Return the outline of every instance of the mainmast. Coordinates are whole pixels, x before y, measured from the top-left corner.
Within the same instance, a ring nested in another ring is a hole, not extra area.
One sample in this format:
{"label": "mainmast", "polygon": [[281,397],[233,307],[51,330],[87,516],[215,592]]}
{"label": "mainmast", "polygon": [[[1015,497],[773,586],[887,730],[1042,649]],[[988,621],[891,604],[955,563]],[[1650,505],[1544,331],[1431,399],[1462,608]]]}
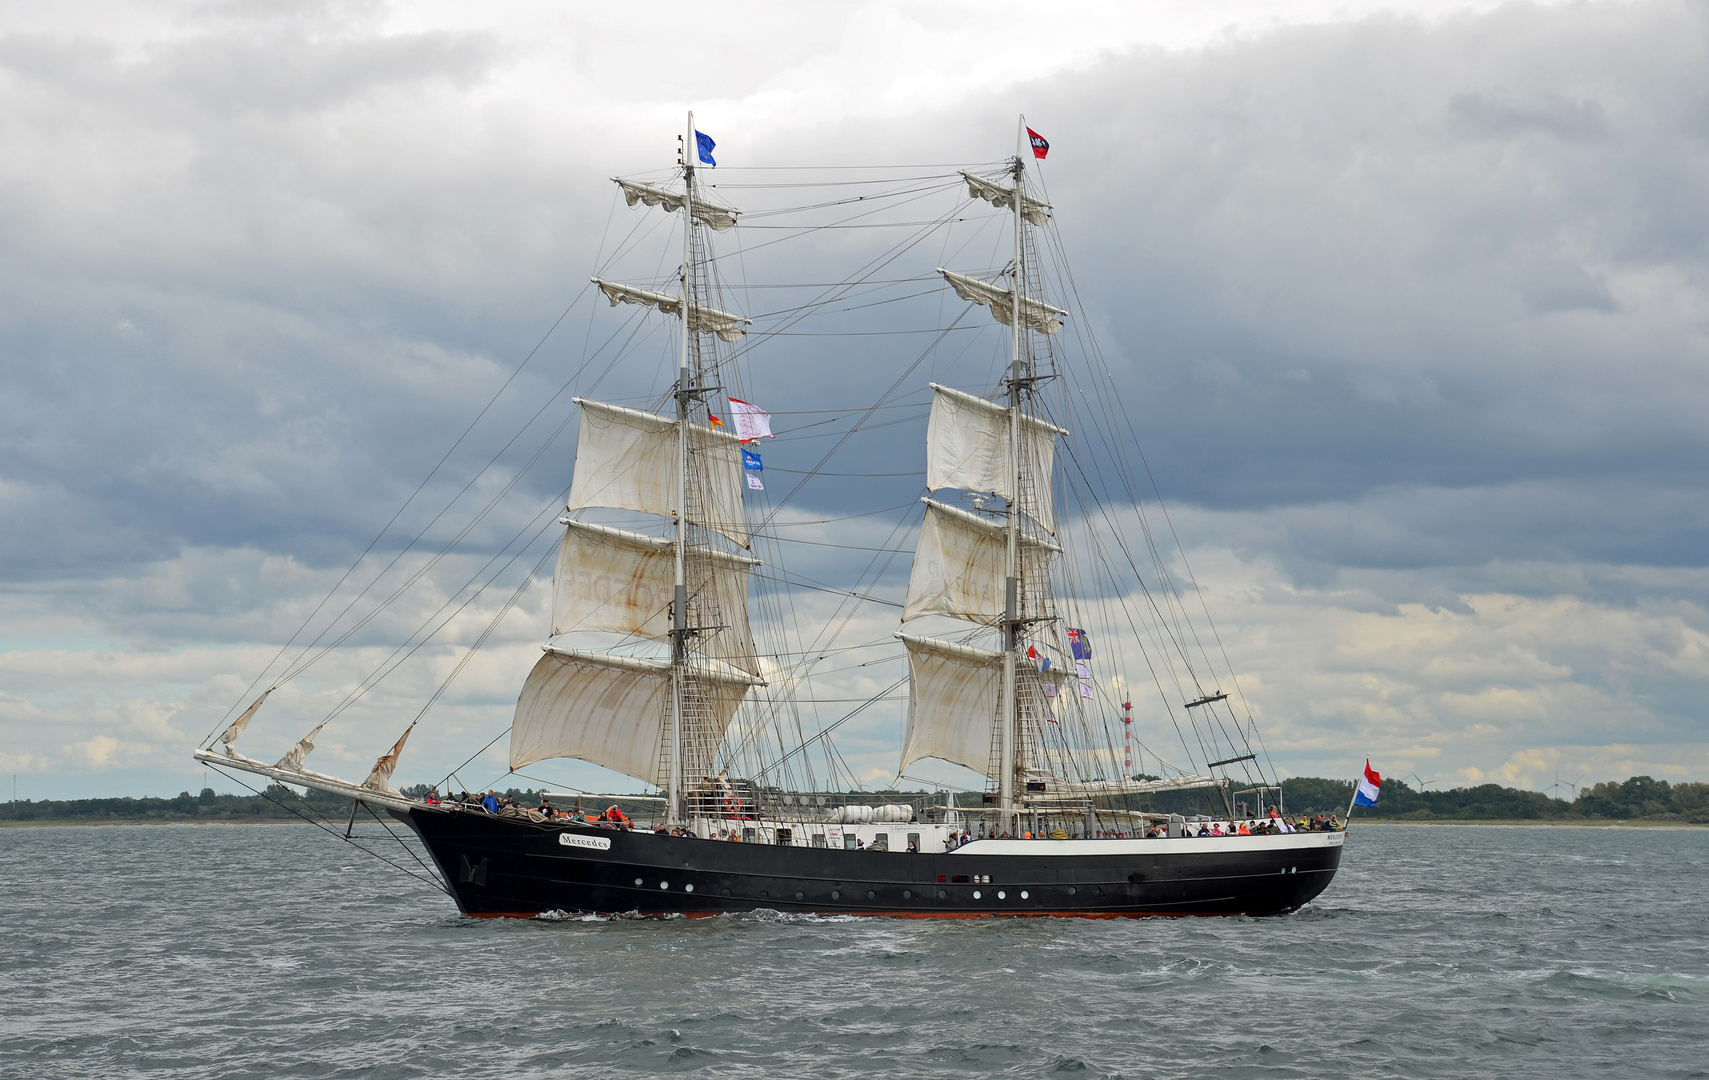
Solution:
{"label": "mainmast", "polygon": [[[1050,691],[1061,684],[1066,657],[1053,630],[1041,637],[1027,628],[1049,619],[1048,602],[1029,611],[1028,596],[1045,597],[1044,580],[1029,585],[1029,577],[1049,576],[1049,558],[1059,552],[1051,487],[1056,439],[1066,433],[1029,411],[1037,382],[1029,333],[1058,333],[1066,312],[1027,294],[1025,225],[1044,226],[1050,206],[1024,193],[1025,126],[1022,117],[1008,186],[999,179],[963,172],[970,196],[1013,211],[1013,261],[1009,287],[939,268],[960,298],[987,307],[995,319],[1013,329],[1004,405],[936,383],[928,432],[927,489],[996,494],[1007,501],[1001,521],[929,498],[903,613],[904,622],[929,614],[966,620],[998,631],[997,650],[902,633],[910,661],[910,714],[901,767],[922,757],[937,757],[982,772],[994,784],[997,807],[1008,828],[1021,807],[1028,770],[1024,717],[1048,717]],[[1029,649],[1024,660],[1021,650],[1030,640],[1045,652]]]}
{"label": "mainmast", "polygon": [[999,780],[999,807],[1006,823],[1015,809],[1015,778],[1024,768],[1018,757],[1019,716],[1016,657],[1021,627],[1020,513],[1019,508],[1022,475],[1020,424],[1023,392],[1031,385],[1027,380],[1030,357],[1021,316],[1021,299],[1025,291],[1021,209],[1022,205],[1024,157],[1021,151],[1025,117],[1018,119],[1016,154],[1014,161],[1013,236],[1014,259],[1011,304],[1012,360],[1008,383],[1010,454],[1009,469],[1015,495],[1010,498],[1007,517],[1005,569],[1005,612],[1002,630],[1003,676],[999,714],[1002,770]]}

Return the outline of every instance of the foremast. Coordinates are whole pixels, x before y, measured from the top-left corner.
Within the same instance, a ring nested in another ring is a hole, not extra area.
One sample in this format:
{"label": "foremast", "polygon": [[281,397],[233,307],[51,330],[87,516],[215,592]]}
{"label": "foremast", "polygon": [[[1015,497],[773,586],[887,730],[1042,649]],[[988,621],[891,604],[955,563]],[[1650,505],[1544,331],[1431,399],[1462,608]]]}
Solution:
{"label": "foremast", "polygon": [[691,354],[698,357],[689,318],[693,296],[694,183],[695,179],[693,110],[688,111],[681,161],[684,181],[682,262],[680,272],[680,363],[674,394],[677,409],[679,484],[675,527],[674,576],[671,643],[672,683],[670,732],[666,737],[667,823],[677,825],[682,817],[683,732],[688,713],[686,706],[688,649],[687,526],[690,469],[689,448],[689,424],[698,384],[691,369]]}
{"label": "foremast", "polygon": [[611,304],[638,304],[679,319],[681,336],[673,415],[667,417],[577,398],[583,413],[568,511],[602,506],[668,518],[670,539],[582,522],[569,515],[554,581],[553,636],[573,631],[599,631],[668,644],[668,659],[574,649],[550,641],[519,697],[511,738],[511,768],[548,757],[578,757],[655,784],[666,792],[669,823],[678,824],[694,814],[696,792],[708,787],[723,736],[748,689],[763,684],[748,622],[749,540],[742,497],[741,451],[735,436],[713,424],[708,396],[720,390],[716,356],[703,339],[741,340],[748,319],[710,307],[703,228],[723,231],[734,226],[738,211],[704,200],[697,189],[693,113],[682,137],[682,192],[616,179],[629,205],[657,206],[683,217],[683,246],[676,293],[594,278]]}

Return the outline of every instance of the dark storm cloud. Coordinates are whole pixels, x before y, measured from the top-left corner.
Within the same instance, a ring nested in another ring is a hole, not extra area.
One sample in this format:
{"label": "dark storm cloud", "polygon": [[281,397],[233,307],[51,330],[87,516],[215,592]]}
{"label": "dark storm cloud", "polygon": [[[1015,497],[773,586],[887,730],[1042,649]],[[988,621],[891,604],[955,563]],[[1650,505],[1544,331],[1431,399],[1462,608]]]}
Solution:
{"label": "dark storm cloud", "polygon": [[[1279,30],[1188,51],[1130,50],[994,94],[821,118],[758,66],[706,76],[731,88],[717,136],[747,163],[997,160],[1020,108],[1053,142],[1046,178],[1078,284],[1069,334],[1090,328],[1190,547],[1221,546],[1243,560],[1262,611],[1232,607],[1256,634],[1252,664],[1311,755],[1345,717],[1427,733],[1449,754],[1478,681],[1567,680],[1539,698],[1578,731],[1611,714],[1654,726],[1653,743],[1690,743],[1704,542],[1709,106],[1704,16],[1695,5],[1517,6],[1430,22],[1390,17]],[[147,46],[48,33],[0,37],[0,485],[0,573],[32,640],[129,640],[145,653],[176,642],[283,640],[582,288],[597,254],[648,214],[615,205],[606,175],[661,164],[681,114],[654,104],[658,77],[590,44],[573,62],[615,86],[604,116],[579,99],[540,103],[509,82],[518,43],[499,34],[384,29],[381,9],[234,3],[185,14],[192,30]],[[577,374],[584,350],[639,319],[643,334],[598,393],[641,405],[671,363],[665,334],[636,313],[583,302],[401,520],[394,535],[408,537],[498,454],[433,537],[443,540],[547,449],[472,542],[497,550],[566,484],[573,428],[546,442],[570,413],[561,398],[507,451],[503,443]],[[753,352],[746,390],[780,414],[874,399],[926,347],[923,339],[774,338]],[[1291,643],[1356,637],[1421,605],[1479,654],[1494,593],[1535,600],[1501,645],[1531,655],[1436,684],[1425,646],[1387,658]],[[813,518],[907,502],[924,420],[898,414],[824,464],[840,476],[791,508]],[[747,281],[834,280],[874,256],[881,242],[841,232],[741,256]],[[979,313],[930,353],[895,401],[921,401],[926,377],[989,390],[1003,361],[1002,335]],[[805,427],[765,451],[774,495],[838,440]],[[141,698],[189,697],[216,714],[244,680],[200,683],[188,661]],[[1597,655],[1639,649],[1654,714],[1635,707]],[[892,546],[890,518],[811,532],[823,542]],[[942,325],[960,305],[930,297],[894,313],[899,330]],[[842,587],[841,554],[801,544],[791,567]],[[1358,664],[1419,685],[1371,703],[1359,691]],[[933,241],[900,262],[894,276],[929,272],[952,246]],[[676,257],[652,244],[631,268],[641,280],[670,274]],[[158,745],[171,709],[151,701],[129,723]],[[957,256],[968,269],[1005,261],[995,232]],[[1498,755],[1548,730],[1541,722],[1477,744]],[[1565,618],[1589,629],[1556,657],[1547,642]],[[476,697],[514,692],[514,671],[494,669]],[[93,670],[76,650],[56,671],[75,683]],[[373,632],[401,633],[430,603]],[[605,352],[573,387],[587,393]],[[1063,424],[1091,435],[1079,406]],[[1583,605],[1560,617],[1543,597]]]}
{"label": "dark storm cloud", "polygon": [[[1700,479],[1705,389],[1694,322],[1680,313],[1702,280],[1702,134],[1689,102],[1705,97],[1696,13],[1672,8],[1517,9],[1430,26],[1395,20],[1294,30],[1190,55],[1143,51],[1028,91],[1063,160],[1046,167],[1081,287],[1169,495],[1229,510],[1343,500],[1402,483],[1465,488],[1576,476],[1678,486]],[[6,325],[10,418],[3,476],[27,498],[57,500],[141,535],[127,549],[166,556],[176,543],[259,543],[280,551],[355,543],[402,496],[551,309],[551,292],[517,270],[570,274],[587,243],[561,204],[542,223],[563,245],[545,256],[521,206],[544,207],[556,176],[516,166],[516,145],[481,164],[401,145],[406,164],[304,126],[425,81],[456,95],[498,63],[490,37],[434,33],[379,38],[345,26],[240,25],[129,59],[95,42],[8,38],[0,51],[26,115],[47,123],[77,113],[91,131],[139,126],[156,136],[130,196],[98,183],[58,193],[46,175],[11,191],[9,278],[23,286]],[[903,354],[779,340],[755,355],[756,369],[785,404],[873,394]],[[901,471],[911,453],[901,437],[850,455],[842,471]],[[85,216],[89,232],[47,239],[32,227],[43,205],[60,226]],[[1624,533],[1632,510],[1594,501],[1588,516]],[[48,544],[45,565],[75,566],[86,543]],[[126,165],[93,149],[61,160],[82,171]],[[1623,554],[1677,561],[1677,547],[1660,529],[1656,549]],[[785,254],[758,271],[783,278],[803,266]],[[607,199],[584,174],[571,181],[602,211]],[[8,561],[15,574],[45,557],[39,546]],[[1509,551],[1510,523],[1491,535],[1491,555]],[[927,127],[988,128],[940,113]],[[562,366],[521,388],[538,395]]]}

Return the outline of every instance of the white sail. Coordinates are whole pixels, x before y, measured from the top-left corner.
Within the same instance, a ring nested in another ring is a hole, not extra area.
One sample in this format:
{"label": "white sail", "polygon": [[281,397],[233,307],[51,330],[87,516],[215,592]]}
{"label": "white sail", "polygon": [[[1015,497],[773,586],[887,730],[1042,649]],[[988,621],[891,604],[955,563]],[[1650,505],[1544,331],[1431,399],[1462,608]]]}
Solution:
{"label": "white sail", "polygon": [[[628,205],[634,207],[638,202],[648,206],[662,206],[667,212],[674,213],[681,209],[684,199],[684,194],[671,192],[647,184],[616,178],[612,178],[622,190]],[[697,198],[693,207],[694,217],[718,232],[727,231],[735,225],[739,211],[713,204]]]}
{"label": "white sail", "polygon": [[[654,307],[666,314],[675,314],[680,310],[681,297],[674,294],[593,278],[613,308],[622,302]],[[744,324],[751,325],[752,320],[690,301],[688,327],[695,332],[715,333],[726,342],[737,342],[745,335]]]}
{"label": "white sail", "polygon": [[415,725],[411,724],[388,751],[377,759],[370,774],[361,786],[365,789],[394,795],[399,794],[389,785],[403,748]]}
{"label": "white sail", "polygon": [[[677,421],[653,414],[578,398],[582,411],[574,477],[567,508],[612,507],[671,517],[677,513],[680,471]],[[690,425],[690,451],[703,465],[707,485],[701,500],[707,519],[704,523],[746,548],[749,538],[742,501],[742,471],[739,441],[731,434]]]}
{"label": "white sail", "polygon": [[[596,630],[668,641],[672,630],[670,608],[674,593],[674,541],[594,524],[564,519],[566,527],[554,576],[553,636],[574,630]],[[691,598],[705,623],[718,627],[691,638],[688,645],[755,674],[758,670],[748,618],[748,571],[760,562],[750,557],[708,550],[702,554],[713,561],[713,596]]]}
{"label": "white sail", "polygon": [[[928,614],[948,615],[987,625],[996,625],[1001,620],[1005,606],[1004,586],[1006,555],[1006,532],[1004,524],[930,499],[924,499],[927,509],[917,545],[902,617],[904,621]],[[1060,551],[1055,545],[1040,543],[1024,536],[1021,543],[1033,551]]]}
{"label": "white sail", "polygon": [[283,769],[300,770],[307,756],[314,748],[314,739],[326,725],[327,721],[323,721],[314,728],[287,752],[275,767]]}
{"label": "white sail", "polygon": [[[553,649],[543,656],[530,673],[519,697],[512,723],[509,762],[512,770],[543,759],[561,757],[585,760],[648,782],[659,782],[660,749],[670,705],[672,670],[669,662],[598,653]],[[705,673],[696,668],[693,678],[704,687],[719,738],[749,687],[759,682],[734,670],[721,669]]]}
{"label": "white sail", "polygon": [[989,776],[993,729],[998,709],[1004,654],[928,638],[899,634],[908,651],[910,683],[909,716],[900,769],[905,770],[916,760],[931,757],[959,764]]}
{"label": "white sail", "polygon": [[[962,175],[968,184],[970,197],[982,199],[999,208],[1012,208],[1015,189],[964,171]],[[1051,205],[1022,192],[1021,216],[1034,226],[1043,227],[1047,222]],[[630,205],[635,203],[631,198]]]}
{"label": "white sail", "polygon": [[[1011,423],[1008,410],[976,396],[933,383],[935,393],[928,426],[927,489],[936,491],[947,488],[993,492],[1007,499],[1015,499],[1011,444]],[[1035,417],[1022,417],[1021,432],[1032,496],[1022,501],[1021,509],[1052,534],[1055,526],[1051,484],[1056,437],[1067,432]]]}
{"label": "white sail", "polygon": [[236,718],[220,735],[227,756],[235,756],[235,743],[272,691],[271,687],[261,695]]}
{"label": "white sail", "polygon": [[[939,271],[962,299],[989,307],[995,319],[1004,325],[1012,325],[1014,313],[1013,291],[938,267]],[[1024,328],[1039,331],[1046,334],[1054,334],[1061,330],[1068,312],[1035,298],[1023,296],[1020,303],[1021,318]]]}

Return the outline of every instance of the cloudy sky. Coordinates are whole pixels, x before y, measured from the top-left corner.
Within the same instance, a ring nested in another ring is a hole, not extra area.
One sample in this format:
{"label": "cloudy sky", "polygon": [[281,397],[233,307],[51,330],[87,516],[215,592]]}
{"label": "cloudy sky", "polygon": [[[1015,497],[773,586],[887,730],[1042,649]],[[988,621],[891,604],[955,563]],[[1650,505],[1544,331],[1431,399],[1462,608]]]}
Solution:
{"label": "cloudy sky", "polygon": [[[727,165],[990,162],[1010,152],[1017,111],[1052,140],[1046,177],[1086,308],[1276,763],[1288,775],[1351,775],[1367,752],[1383,771],[1446,783],[1709,777],[1709,508],[1705,502],[1709,273],[1709,15],[1687,3],[1124,3],[1010,7],[980,4],[719,5],[654,5],[644,20],[621,6],[251,3],[11,5],[0,21],[0,768],[26,797],[169,793],[205,782],[188,757],[539,342],[546,341],[399,521],[404,539],[468,482],[475,505],[519,481],[511,499],[407,598],[279,693],[250,750],[276,753],[329,711],[496,551],[507,561],[568,482],[574,411],[560,398],[600,325],[583,290],[617,219],[608,176],[667,167],[685,107],[717,136]],[[542,590],[531,590],[422,728],[400,778],[441,775],[499,732],[544,630]],[[329,726],[316,753],[322,769],[356,775],[408,723],[509,593],[470,607],[436,642]],[[888,384],[903,365],[880,353],[853,365],[778,346],[752,376],[788,408]],[[870,782],[892,774],[900,705],[850,730],[848,757]],[[815,689],[827,702],[886,684],[845,673]],[[515,432],[542,463],[520,479]],[[812,455],[780,438],[767,460]]]}

